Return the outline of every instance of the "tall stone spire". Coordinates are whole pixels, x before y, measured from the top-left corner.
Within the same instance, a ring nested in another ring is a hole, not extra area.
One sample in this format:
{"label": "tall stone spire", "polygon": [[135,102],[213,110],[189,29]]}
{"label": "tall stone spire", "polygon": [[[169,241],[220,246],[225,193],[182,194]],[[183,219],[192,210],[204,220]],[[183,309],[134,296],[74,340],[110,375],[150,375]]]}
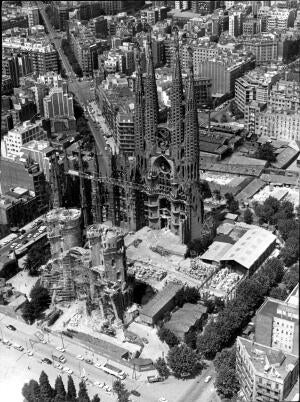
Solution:
{"label": "tall stone spire", "polygon": [[199,176],[199,133],[197,109],[195,97],[194,80],[193,63],[193,59],[192,50],[193,49],[189,48],[188,76],[186,81],[185,102],[185,117],[184,140],[184,180],[198,180]]}
{"label": "tall stone spire", "polygon": [[179,46],[178,31],[177,26],[174,30],[174,40],[175,44],[172,74],[171,101],[171,132],[172,130],[171,145],[172,153],[179,164],[180,158],[180,151],[181,145],[183,141],[184,129],[183,122],[184,124],[183,88],[179,52]]}
{"label": "tall stone spire", "polygon": [[143,77],[141,65],[141,61],[140,50],[139,46],[137,46],[136,59],[136,72],[135,95],[135,107],[134,124],[135,146],[135,150],[137,155],[142,154],[145,150],[145,125],[144,114],[145,110],[144,97],[144,92]]}
{"label": "tall stone spire", "polygon": [[[99,190],[99,182],[96,180],[92,180],[91,182],[92,192],[92,209],[93,223],[100,223],[101,221],[101,206]],[[99,167],[96,143],[94,145],[94,167],[93,171],[95,178],[95,179],[99,176]]]}
{"label": "tall stone spire", "polygon": [[147,63],[146,68],[145,91],[145,130],[146,146],[149,151],[155,143],[155,137],[157,129],[158,121],[158,111],[159,113],[157,90],[155,75],[155,71],[153,62],[152,47],[151,38],[151,34],[149,31],[147,38]]}
{"label": "tall stone spire", "polygon": [[88,223],[87,206],[85,190],[84,179],[81,173],[83,173],[83,166],[81,150],[81,141],[79,141],[78,144],[78,158],[79,168],[80,176],[79,174],[80,186],[81,208],[83,217],[83,221],[84,227],[87,227]]}

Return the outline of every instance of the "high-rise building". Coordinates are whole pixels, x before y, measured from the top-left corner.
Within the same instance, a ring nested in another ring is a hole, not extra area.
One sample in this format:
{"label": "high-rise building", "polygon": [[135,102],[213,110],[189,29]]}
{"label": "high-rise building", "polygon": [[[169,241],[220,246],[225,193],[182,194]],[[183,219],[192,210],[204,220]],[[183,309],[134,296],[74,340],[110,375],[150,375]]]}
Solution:
{"label": "high-rise building", "polygon": [[39,10],[37,6],[31,5],[26,5],[23,7],[23,11],[28,17],[28,25],[30,29],[32,26],[39,25],[40,21],[39,14]]}
{"label": "high-rise building", "polygon": [[50,89],[49,94],[45,97],[43,101],[44,111],[44,115],[46,118],[67,117],[71,118],[74,117],[73,103],[73,99],[72,95],[68,94],[66,84],[61,87],[54,87]]}
{"label": "high-rise building", "polygon": [[256,65],[258,66],[263,64],[267,64],[272,62],[276,62],[278,59],[278,48],[279,40],[276,35],[270,34],[257,34],[257,35],[238,38],[238,42],[243,45],[244,50],[248,51],[255,55],[256,61]]}
{"label": "high-rise building", "polygon": [[32,73],[33,69],[31,60],[29,54],[19,54],[15,53],[17,54],[5,55],[2,59],[2,75],[6,75],[10,77],[12,81],[12,84],[15,88],[19,86],[19,81],[20,77],[22,77]]}
{"label": "high-rise building", "polygon": [[269,105],[272,110],[283,110],[298,111],[299,113],[300,107],[300,83],[295,81],[288,81],[282,79],[273,86],[270,92]]}
{"label": "high-rise building", "polygon": [[47,133],[43,130],[41,121],[37,121],[34,123],[27,121],[11,130],[5,135],[1,141],[2,155],[6,157],[12,157],[20,155],[20,151],[22,146],[30,141],[35,140],[47,140]]}
{"label": "high-rise building", "polygon": [[241,387],[242,396],[248,401],[258,402],[269,401],[287,401],[296,400],[288,397],[298,379],[299,372],[299,286],[298,284],[285,301],[271,298],[267,298],[257,312],[255,322],[255,341],[237,337],[236,358],[236,371]]}

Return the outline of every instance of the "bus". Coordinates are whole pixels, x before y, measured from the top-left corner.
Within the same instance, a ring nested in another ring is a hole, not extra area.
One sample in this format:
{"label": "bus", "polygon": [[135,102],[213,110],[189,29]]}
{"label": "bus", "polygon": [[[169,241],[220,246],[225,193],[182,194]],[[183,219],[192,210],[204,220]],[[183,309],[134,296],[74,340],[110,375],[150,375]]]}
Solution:
{"label": "bus", "polygon": [[116,377],[122,380],[123,380],[126,378],[126,374],[120,369],[117,368],[107,363],[106,363],[101,367],[103,371]]}

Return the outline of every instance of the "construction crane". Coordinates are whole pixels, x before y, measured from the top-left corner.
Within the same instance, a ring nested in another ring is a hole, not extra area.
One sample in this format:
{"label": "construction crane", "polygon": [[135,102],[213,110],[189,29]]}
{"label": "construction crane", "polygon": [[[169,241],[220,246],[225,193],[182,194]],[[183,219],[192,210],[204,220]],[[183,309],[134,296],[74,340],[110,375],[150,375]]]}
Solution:
{"label": "construction crane", "polygon": [[[131,189],[133,190],[145,192],[149,195],[160,195],[171,201],[177,198],[175,194],[172,191],[172,187],[167,185],[161,185],[151,186],[143,184],[131,182],[123,179],[118,179],[110,177],[97,175],[98,174],[90,174],[82,172],[83,171],[67,170],[66,174],[79,177],[90,180],[95,180],[101,183],[111,184],[112,185],[123,188],[125,190]],[[182,195],[183,199],[186,196]]]}

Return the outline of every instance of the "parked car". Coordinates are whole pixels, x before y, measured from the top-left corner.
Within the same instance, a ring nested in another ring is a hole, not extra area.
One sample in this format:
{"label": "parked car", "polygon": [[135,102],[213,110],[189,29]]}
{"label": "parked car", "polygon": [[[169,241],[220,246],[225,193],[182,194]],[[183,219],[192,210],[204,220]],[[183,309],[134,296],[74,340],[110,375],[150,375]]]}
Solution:
{"label": "parked car", "polygon": [[16,329],[13,325],[9,325],[6,327],[12,331],[16,331]]}
{"label": "parked car", "polygon": [[133,395],[139,397],[141,394],[137,391],[136,390],[132,390],[131,393]]}
{"label": "parked car", "polygon": [[208,383],[211,379],[212,377],[211,376],[207,376],[204,381],[206,383]]}
{"label": "parked car", "polygon": [[48,358],[44,357],[46,358],[44,358],[40,361],[43,363],[47,363],[45,364],[51,365],[52,363],[52,361]]}
{"label": "parked car", "polygon": [[84,359],[86,363],[87,363],[92,365],[93,363],[93,361],[91,359],[87,358],[85,359]]}
{"label": "parked car", "polygon": [[56,347],[56,350],[62,352],[62,353],[66,351],[65,350],[63,347]]}
{"label": "parked car", "polygon": [[75,357],[79,360],[84,360],[84,359],[82,355],[78,355]]}

